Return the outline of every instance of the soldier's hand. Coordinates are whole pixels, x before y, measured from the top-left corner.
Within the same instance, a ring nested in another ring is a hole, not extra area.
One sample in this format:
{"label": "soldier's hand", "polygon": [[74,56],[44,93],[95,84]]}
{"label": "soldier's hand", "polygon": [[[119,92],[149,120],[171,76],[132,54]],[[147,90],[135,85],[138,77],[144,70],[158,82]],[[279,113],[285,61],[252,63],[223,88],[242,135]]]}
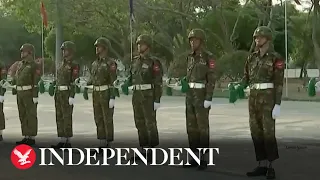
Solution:
{"label": "soldier's hand", "polygon": [[272,114],[273,119],[277,119],[280,115],[280,105],[276,104],[275,105],[273,109]]}
{"label": "soldier's hand", "polygon": [[70,106],[74,104],[74,98],[71,97],[70,96],[68,101]]}
{"label": "soldier's hand", "polygon": [[0,96],[0,103],[3,103],[4,101],[4,96]]}
{"label": "soldier's hand", "polygon": [[160,103],[154,102],[154,109],[155,111],[160,108]]}
{"label": "soldier's hand", "polygon": [[36,105],[38,102],[38,98],[33,98],[33,101]]}
{"label": "soldier's hand", "polygon": [[212,102],[210,101],[205,100],[204,103],[204,108],[209,108],[211,106]]}
{"label": "soldier's hand", "polygon": [[315,84],[315,89],[317,93],[320,93],[320,81]]}
{"label": "soldier's hand", "polygon": [[110,99],[109,102],[109,108],[114,108],[115,103],[115,99]]}

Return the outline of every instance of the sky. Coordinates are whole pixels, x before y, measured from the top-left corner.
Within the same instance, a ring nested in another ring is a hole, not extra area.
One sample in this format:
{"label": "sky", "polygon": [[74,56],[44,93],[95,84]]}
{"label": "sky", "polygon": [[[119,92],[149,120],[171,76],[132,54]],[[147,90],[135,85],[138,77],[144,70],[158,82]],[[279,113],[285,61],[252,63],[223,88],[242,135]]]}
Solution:
{"label": "sky", "polygon": [[[288,0],[292,2],[296,5],[297,10],[300,10],[301,11],[305,9],[306,8],[310,7],[310,2],[311,4],[310,0],[300,0],[301,4],[302,5],[298,5],[293,1],[295,0]],[[273,0],[273,3],[276,4],[280,3],[282,1],[278,0]],[[243,4],[244,4],[246,0],[240,0],[242,5]],[[284,3],[285,0],[283,0]]]}

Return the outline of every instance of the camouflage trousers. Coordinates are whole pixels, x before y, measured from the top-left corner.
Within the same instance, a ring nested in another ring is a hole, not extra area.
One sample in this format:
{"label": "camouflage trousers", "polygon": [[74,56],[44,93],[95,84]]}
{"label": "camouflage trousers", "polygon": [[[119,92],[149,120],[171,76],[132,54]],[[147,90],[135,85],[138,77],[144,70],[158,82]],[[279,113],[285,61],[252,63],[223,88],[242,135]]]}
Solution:
{"label": "camouflage trousers", "polygon": [[21,123],[22,136],[37,136],[38,130],[38,125],[37,110],[37,106],[38,105],[33,102],[33,95],[32,90],[27,90],[23,91],[17,91],[17,102],[19,114],[19,118]]}
{"label": "camouflage trousers", "polygon": [[5,128],[5,118],[3,108],[3,103],[0,103],[0,130],[4,130]]}
{"label": "camouflage trousers", "polygon": [[[134,117],[135,125],[138,131],[138,134],[140,147],[154,147],[159,145],[159,139],[157,126],[156,115],[156,111],[154,111],[154,97],[149,92],[145,92],[137,90],[136,89],[133,93],[132,101]],[[148,91],[150,90],[145,90]]]}
{"label": "camouflage trousers", "polygon": [[57,133],[58,137],[67,137],[65,138],[72,137],[73,135],[73,128],[72,123],[73,123],[72,119],[73,109],[73,105],[69,105],[69,97],[70,93],[67,89],[67,91],[56,91],[55,94],[54,98],[55,102],[56,117]]}
{"label": "camouflage trousers", "polygon": [[109,108],[109,104],[110,96],[109,90],[105,90],[107,91],[93,91],[92,97],[93,101],[94,118],[97,130],[97,138],[101,140],[107,140],[107,142],[112,142],[114,139],[114,126],[113,122],[114,108]]}
{"label": "camouflage trousers", "polygon": [[203,90],[201,89],[191,89],[187,92],[186,97],[186,111],[185,109],[186,117],[186,124],[187,132],[188,136],[189,146],[194,152],[198,148],[208,148],[209,146],[209,114],[210,108],[204,108],[204,100],[205,92],[200,92]]}
{"label": "camouflage trousers", "polygon": [[249,103],[249,122],[251,134],[255,150],[256,158],[257,161],[268,160],[273,161],[279,158],[277,143],[275,135],[275,121],[272,117],[272,111],[275,104],[274,99],[274,95],[272,90],[250,90]]}

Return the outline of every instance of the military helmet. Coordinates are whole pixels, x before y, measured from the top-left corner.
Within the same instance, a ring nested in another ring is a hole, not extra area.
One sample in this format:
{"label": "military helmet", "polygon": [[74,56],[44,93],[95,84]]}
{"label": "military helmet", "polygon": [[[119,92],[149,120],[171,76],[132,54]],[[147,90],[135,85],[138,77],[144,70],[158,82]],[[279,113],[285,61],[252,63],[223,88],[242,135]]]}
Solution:
{"label": "military helmet", "polygon": [[189,34],[188,37],[188,39],[193,38],[199,38],[199,39],[204,41],[205,39],[205,32],[201,29],[192,29]]}
{"label": "military helmet", "polygon": [[64,49],[69,49],[73,51],[76,51],[76,46],[74,42],[70,41],[67,41],[63,42],[63,44],[61,46],[62,51]]}
{"label": "military helmet", "polygon": [[22,45],[20,49],[20,51],[25,51],[29,52],[34,53],[35,49],[33,45],[28,43],[26,43]]}
{"label": "military helmet", "polygon": [[100,45],[106,48],[110,48],[111,44],[109,40],[108,39],[103,37],[100,37],[95,41],[94,46],[96,46]]}
{"label": "military helmet", "polygon": [[262,36],[268,38],[270,41],[272,38],[272,31],[269,27],[265,26],[261,26],[257,28],[256,29],[253,34],[253,38],[255,38],[257,36]]}
{"label": "military helmet", "polygon": [[143,43],[144,43],[149,46],[153,45],[152,44],[152,39],[149,35],[143,34],[139,36],[138,37],[136,41],[136,44]]}

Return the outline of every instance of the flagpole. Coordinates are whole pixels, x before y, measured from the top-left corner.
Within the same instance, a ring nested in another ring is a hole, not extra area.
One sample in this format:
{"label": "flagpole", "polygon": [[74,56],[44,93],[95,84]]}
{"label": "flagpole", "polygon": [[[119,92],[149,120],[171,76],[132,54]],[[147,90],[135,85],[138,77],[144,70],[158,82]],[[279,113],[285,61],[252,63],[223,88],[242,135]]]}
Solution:
{"label": "flagpole", "polygon": [[130,18],[130,45],[131,45],[130,49],[131,47],[130,51],[131,63],[133,59],[133,31],[132,22],[132,18]]}
{"label": "flagpole", "polygon": [[288,73],[289,75],[288,68],[288,34],[287,19],[287,2],[286,0],[284,4],[285,18],[285,55],[286,69],[286,73],[285,82],[286,86],[285,93],[287,99],[288,97]]}
{"label": "flagpole", "polygon": [[45,68],[44,64],[45,60],[44,62],[44,22],[42,17],[42,23],[41,38],[41,50],[42,64],[42,73],[44,77],[44,66]]}

